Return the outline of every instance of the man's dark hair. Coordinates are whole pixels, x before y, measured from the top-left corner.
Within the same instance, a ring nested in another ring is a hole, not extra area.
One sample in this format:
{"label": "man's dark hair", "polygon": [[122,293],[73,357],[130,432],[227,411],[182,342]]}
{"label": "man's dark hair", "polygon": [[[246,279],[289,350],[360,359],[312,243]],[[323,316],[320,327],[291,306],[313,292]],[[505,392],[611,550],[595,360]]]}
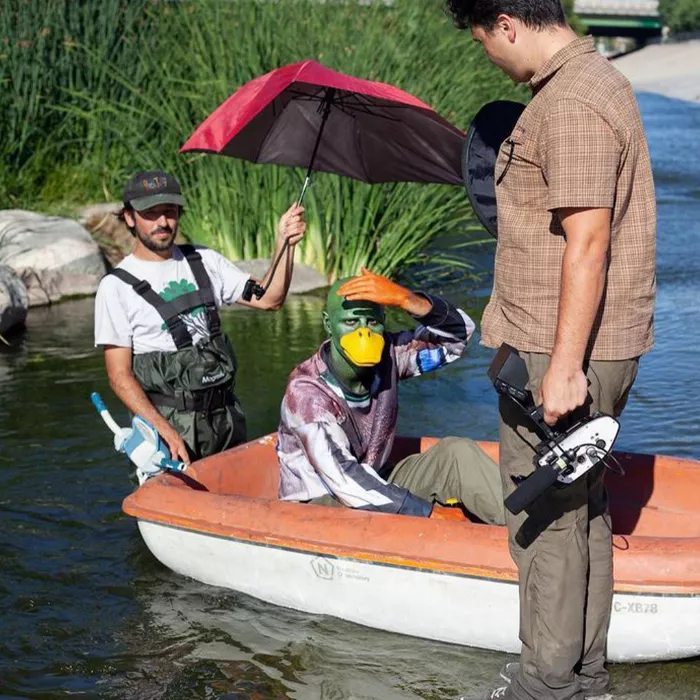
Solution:
{"label": "man's dark hair", "polygon": [[129,212],[133,216],[134,211],[130,204],[125,203],[120,210],[116,212],[117,219],[125,225],[133,236],[136,236],[136,230],[130,226],[126,221],[125,212]]}
{"label": "man's dark hair", "polygon": [[125,213],[128,212],[133,213],[133,208],[128,204],[124,204],[115,214],[118,220],[126,224],[125,217]]}
{"label": "man's dark hair", "polygon": [[567,22],[560,0],[446,0],[447,10],[451,15],[456,26],[462,29],[474,26],[480,26],[489,31],[493,28],[499,15],[504,14],[520,21],[531,29],[543,29],[554,26],[565,26]]}

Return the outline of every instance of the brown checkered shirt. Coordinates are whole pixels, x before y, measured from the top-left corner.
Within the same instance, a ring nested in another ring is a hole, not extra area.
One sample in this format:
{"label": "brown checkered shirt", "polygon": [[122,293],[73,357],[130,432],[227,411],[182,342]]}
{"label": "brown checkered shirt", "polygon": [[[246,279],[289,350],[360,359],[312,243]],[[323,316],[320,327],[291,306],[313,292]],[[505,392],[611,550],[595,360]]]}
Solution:
{"label": "brown checkered shirt", "polygon": [[653,344],[653,313],[655,290],[655,197],[649,154],[635,97],[627,80],[594,49],[592,37],[575,40],[554,55],[529,82],[534,95],[509,137],[501,146],[496,165],[498,234],[493,292],[482,321],[483,344],[494,348],[505,342],[522,351],[552,353],[557,323],[562,259],[566,242],[556,210],[563,207],[608,208],[612,210],[610,255],[605,292],[589,341],[589,358],[597,360],[618,360],[636,357],[650,350]]}

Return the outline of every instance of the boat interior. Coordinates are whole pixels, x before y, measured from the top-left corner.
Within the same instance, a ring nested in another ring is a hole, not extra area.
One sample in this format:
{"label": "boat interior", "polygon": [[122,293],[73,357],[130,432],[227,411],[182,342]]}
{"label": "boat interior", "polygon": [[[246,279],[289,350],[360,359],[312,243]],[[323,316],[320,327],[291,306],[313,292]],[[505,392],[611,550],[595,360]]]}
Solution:
{"label": "boat interior", "polygon": [[[700,494],[700,464],[693,461],[660,456],[617,452],[606,477],[614,533],[621,536],[630,535],[669,538],[700,538],[700,509],[697,505]],[[205,491],[222,496],[232,496],[270,501],[278,500],[279,472],[274,436],[268,436],[194,463],[189,475],[168,478],[168,482],[175,487]],[[432,438],[403,438],[396,439],[392,459],[397,461],[407,455],[428,449],[436,440]],[[441,519],[470,520],[469,516],[458,507],[440,510]],[[498,443],[479,443],[494,460],[498,459]],[[306,505],[313,508],[326,508],[322,506]]]}

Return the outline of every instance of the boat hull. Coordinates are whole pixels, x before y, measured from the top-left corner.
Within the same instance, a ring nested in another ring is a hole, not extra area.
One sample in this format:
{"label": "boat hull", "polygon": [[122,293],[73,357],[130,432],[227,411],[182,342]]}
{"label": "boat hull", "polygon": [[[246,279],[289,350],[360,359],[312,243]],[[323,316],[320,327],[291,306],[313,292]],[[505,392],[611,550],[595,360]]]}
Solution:
{"label": "boat hull", "polygon": [[[378,561],[370,561],[217,535],[141,519],[138,525],[145,543],[156,558],[173,571],[204,583],[244,593],[273,604],[316,614],[328,615],[382,630],[440,641],[513,653],[519,653],[518,622],[519,610],[517,582]],[[613,661],[636,662],[684,658],[700,654],[700,635],[697,624],[700,614],[700,597],[691,594],[615,592],[608,646],[608,658]]]}

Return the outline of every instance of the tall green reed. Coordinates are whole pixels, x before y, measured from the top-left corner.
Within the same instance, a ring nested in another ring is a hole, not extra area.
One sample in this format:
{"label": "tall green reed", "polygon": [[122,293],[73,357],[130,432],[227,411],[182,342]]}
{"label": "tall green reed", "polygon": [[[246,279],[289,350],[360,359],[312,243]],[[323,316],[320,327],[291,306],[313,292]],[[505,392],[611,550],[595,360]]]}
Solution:
{"label": "tall green reed", "polygon": [[[84,91],[93,94],[109,94],[111,99],[118,102],[121,98],[119,90],[105,79],[108,62],[128,63],[130,54],[137,52],[147,33],[144,28],[147,17],[142,3],[112,0],[101,2],[69,2],[65,0],[44,0],[37,2],[22,0],[4,0],[0,6],[0,103],[1,122],[0,143],[0,170],[5,177],[28,185],[30,194],[40,188],[64,163],[92,165],[90,155],[85,149],[86,138],[95,137],[101,126],[84,120],[67,120],[58,108],[66,102],[66,91]],[[86,61],[82,47],[90,47],[98,60]]]}

